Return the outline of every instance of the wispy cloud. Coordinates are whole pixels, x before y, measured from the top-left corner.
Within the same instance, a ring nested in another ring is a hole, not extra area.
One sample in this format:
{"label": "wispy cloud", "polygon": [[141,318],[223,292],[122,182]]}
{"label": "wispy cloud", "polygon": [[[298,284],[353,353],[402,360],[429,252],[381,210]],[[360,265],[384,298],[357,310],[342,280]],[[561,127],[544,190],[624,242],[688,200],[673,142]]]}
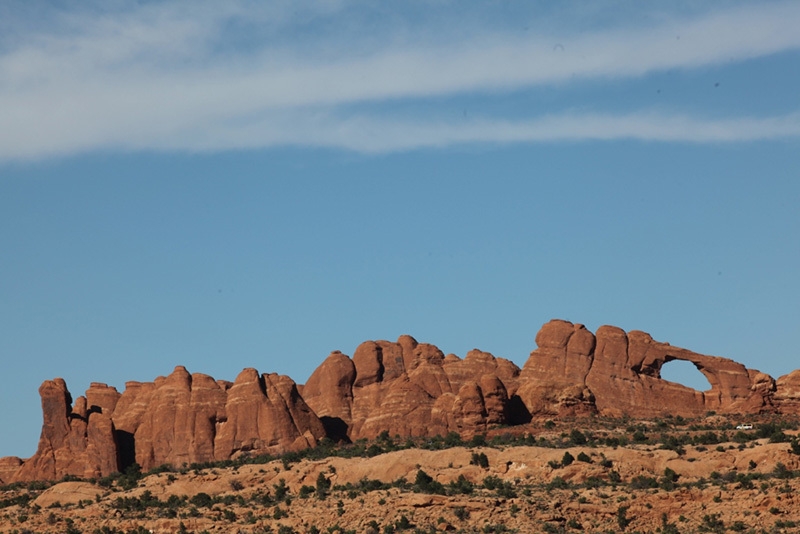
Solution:
{"label": "wispy cloud", "polygon": [[[46,27],[4,39],[0,52],[0,160],[28,159],[100,149],[217,150],[284,145],[319,145],[374,152],[481,142],[524,142],[630,138],[657,141],[724,142],[798,136],[798,116],[709,119],[686,116],[671,117],[651,110],[635,110],[616,115],[595,110],[590,114],[564,113],[516,119],[487,116],[474,121],[434,121],[421,115],[396,118],[381,109],[381,104],[469,95],[487,96],[551,85],[570,86],[592,80],[624,80],[670,69],[687,69],[751,59],[800,48],[800,3],[777,3],[709,12],[689,18],[667,16],[644,27],[614,27],[589,31],[513,32],[478,25],[440,34],[421,23],[420,27],[406,26],[379,38],[357,25],[333,32],[325,29],[345,20],[345,2],[312,2],[295,9],[284,3],[265,8],[245,3],[193,3],[173,2],[117,11],[90,10],[79,13],[59,13],[48,18]],[[356,109],[368,103],[372,112]]]}

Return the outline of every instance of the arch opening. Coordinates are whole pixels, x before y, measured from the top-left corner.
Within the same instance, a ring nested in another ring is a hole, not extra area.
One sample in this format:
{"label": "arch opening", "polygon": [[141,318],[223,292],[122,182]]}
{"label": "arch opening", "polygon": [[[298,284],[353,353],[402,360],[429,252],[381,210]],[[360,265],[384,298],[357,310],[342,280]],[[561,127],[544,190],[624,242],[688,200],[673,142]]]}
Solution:
{"label": "arch opening", "polygon": [[673,360],[663,364],[660,373],[662,379],[672,382],[677,383],[698,391],[706,391],[710,390],[712,386],[707,379],[698,369],[693,363],[683,360]]}

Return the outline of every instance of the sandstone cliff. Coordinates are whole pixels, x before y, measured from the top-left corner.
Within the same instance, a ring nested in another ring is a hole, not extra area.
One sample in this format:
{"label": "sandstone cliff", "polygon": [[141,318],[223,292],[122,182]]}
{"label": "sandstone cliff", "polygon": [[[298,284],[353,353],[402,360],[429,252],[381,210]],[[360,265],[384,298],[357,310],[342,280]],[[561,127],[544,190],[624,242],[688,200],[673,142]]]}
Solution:
{"label": "sandstone cliff", "polygon": [[[773,408],[773,400],[777,387],[772,377],[725,358],[703,355],[653,340],[649,334],[638,331],[627,333],[617,327],[601,326],[595,336],[582,325],[554,319],[542,327],[536,338],[538,348],[532,352],[520,375],[522,385],[517,393],[531,412],[556,415],[597,412],[601,415],[647,417],[669,415],[696,416],[712,410],[723,413],[755,413]],[[701,392],[661,378],[660,372],[663,365],[672,360],[684,360],[692,363],[708,380],[712,387],[709,391]]]}
{"label": "sandstone cliff", "polygon": [[303,397],[325,423],[329,434],[350,439],[373,438],[386,430],[390,435],[413,436],[444,435],[451,431],[469,435],[485,430],[488,425],[511,423],[513,419],[508,388],[515,388],[520,370],[513,362],[476,350],[470,351],[463,360],[454,355],[445,355],[436,346],[418,342],[410,336],[402,336],[394,343],[387,341],[367,341],[357,348],[352,359],[339,352],[333,352],[311,376],[303,389]]}
{"label": "sandstone cliff", "polygon": [[[97,382],[74,402],[63,379],[46,380],[40,388],[44,423],[37,451],[31,459],[0,458],[0,480],[4,483],[75,475],[90,478],[110,474],[136,462],[145,470],[163,464],[179,465],[229,459],[242,454],[278,453],[313,446],[324,436],[340,441],[373,438],[384,432],[402,436],[433,436],[456,432],[466,437],[495,426],[523,424],[535,417],[577,416],[591,414],[648,418],[667,415],[696,416],[710,411],[748,414],[761,412],[800,413],[800,369],[778,380],[728,359],[703,355],[653,340],[649,334],[604,325],[594,334],[581,325],[555,319],[544,325],[535,337],[537,346],[521,370],[512,362],[475,349],[462,359],[404,335],[396,341],[366,341],[357,347],[352,358],[336,350],[323,362],[300,388],[288,377],[244,369],[233,383],[177,367],[169,376],[156,378],[153,382],[128,382],[123,393]],[[675,359],[691,362],[708,379],[712,389],[701,392],[661,378],[662,365]]]}
{"label": "sandstone cliff", "polygon": [[[314,446],[325,434],[322,424],[299,395],[296,385],[290,378],[275,374],[261,375],[254,369],[245,369],[233,384],[215,380],[204,374],[191,374],[180,365],[168,377],[159,377],[152,383],[128,382],[123,394],[104,384],[93,383],[84,397],[79,397],[73,404],[63,379],[47,380],[40,388],[44,421],[37,453],[18,468],[8,481],[51,480],[73,475],[89,478],[108,475],[136,462],[145,470],[163,464],[179,465],[233,458],[244,453],[277,453]],[[9,465],[7,458],[0,465]]]}

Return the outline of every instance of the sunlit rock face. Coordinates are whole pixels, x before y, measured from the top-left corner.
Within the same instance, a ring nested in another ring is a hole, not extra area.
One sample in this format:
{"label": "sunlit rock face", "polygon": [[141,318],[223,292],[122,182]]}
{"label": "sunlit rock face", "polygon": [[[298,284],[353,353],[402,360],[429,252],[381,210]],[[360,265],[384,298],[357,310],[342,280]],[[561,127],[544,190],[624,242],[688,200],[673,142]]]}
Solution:
{"label": "sunlit rock face", "polygon": [[261,375],[254,369],[244,369],[235,382],[216,381],[208,375],[190,373],[179,365],[169,376],[156,378],[154,382],[129,382],[122,394],[104,384],[92,384],[85,397],[80,397],[73,403],[64,381],[59,379],[45,381],[40,388],[44,418],[42,433],[36,454],[9,474],[14,461],[2,459],[4,481],[56,480],[68,475],[94,478],[120,471],[136,461],[144,471],[163,464],[176,466],[234,458],[242,454],[280,453],[314,446],[326,434],[322,423],[301,397],[295,383],[288,377],[275,374]]}
{"label": "sunlit rock face", "polygon": [[492,424],[507,424],[511,422],[510,394],[516,387],[520,369],[511,362],[476,349],[469,352],[463,360],[453,355],[445,355],[434,345],[418,342],[410,336],[403,335],[395,342],[381,340],[363,342],[356,350],[352,359],[338,352],[333,352],[311,376],[302,390],[303,397],[324,422],[330,435],[349,439],[374,438],[383,432],[403,436],[433,436],[456,432],[465,436],[484,431]]}
{"label": "sunlit rock face", "polygon": [[[554,319],[543,326],[535,337],[537,346],[521,370],[511,361],[474,349],[462,359],[405,334],[395,341],[366,341],[357,347],[352,358],[336,350],[325,359],[303,386],[297,386],[290,377],[244,369],[232,383],[199,373],[190,374],[182,365],[151,382],[128,382],[123,393],[105,384],[92,383],[85,395],[73,400],[63,379],[46,380],[39,389],[44,417],[37,453],[27,460],[11,457],[0,459],[0,482],[58,479],[70,474],[91,479],[119,471],[136,462],[145,470],[167,463],[174,466],[232,459],[244,455],[281,453],[315,446],[320,439],[347,440],[372,439],[387,431],[390,436],[413,437],[444,435],[455,432],[466,438],[496,426],[525,424],[535,417],[571,417],[595,414],[614,417],[698,416],[710,411],[747,414],[766,411],[800,414],[800,369],[777,379],[725,358],[704,355],[656,341],[647,333],[602,325],[594,334],[581,325]],[[711,388],[703,392],[660,378],[663,365],[676,359],[692,363],[707,379]]]}
{"label": "sunlit rock face", "polygon": [[[544,325],[537,336],[537,349],[532,352],[521,373],[518,394],[531,412],[559,415],[593,412],[608,416],[652,417],[670,415],[695,416],[712,410],[722,413],[752,413],[773,409],[776,384],[771,377],[725,358],[704,355],[656,341],[647,333],[638,331],[626,332],[614,326],[601,326],[594,335],[581,325],[559,320],[554,320]],[[661,378],[660,372],[663,365],[672,360],[690,361],[707,379],[712,388],[703,392]]]}

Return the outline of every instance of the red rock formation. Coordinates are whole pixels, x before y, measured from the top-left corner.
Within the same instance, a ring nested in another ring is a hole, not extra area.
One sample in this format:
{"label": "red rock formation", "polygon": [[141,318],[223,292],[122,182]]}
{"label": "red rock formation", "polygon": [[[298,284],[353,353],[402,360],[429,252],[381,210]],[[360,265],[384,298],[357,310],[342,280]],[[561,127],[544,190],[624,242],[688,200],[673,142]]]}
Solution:
{"label": "red rock formation", "polygon": [[[531,415],[570,416],[594,413],[610,416],[650,417],[668,415],[696,416],[712,409],[720,413],[755,413],[766,410],[800,414],[800,370],[777,380],[728,359],[702,355],[653,340],[647,333],[603,326],[594,335],[581,325],[555,319],[543,326],[536,336],[537,347],[521,370],[509,361],[478,350],[470,351],[463,360],[405,335],[394,341],[367,341],[356,348],[352,359],[337,351],[328,356],[300,390],[289,377],[273,374],[261,375],[254,369],[244,369],[233,384],[178,367],[167,377],[157,377],[154,382],[128,382],[122,395],[106,384],[92,383],[85,396],[73,401],[62,378],[44,382],[40,389],[44,422],[38,450],[31,459],[0,458],[0,481],[62,478],[66,474],[88,477],[107,475],[136,462],[146,470],[164,463],[179,465],[234,458],[243,454],[277,453],[315,445],[324,435],[336,439],[374,438],[383,432],[405,436],[430,436],[458,432],[466,437],[499,424],[515,424],[530,420]],[[661,366],[674,359],[692,362],[711,384],[711,390],[701,392],[661,379]]]}
{"label": "red rock formation", "polygon": [[309,405],[326,423],[329,433],[354,439],[375,437],[384,431],[403,436],[424,436],[443,435],[452,431],[469,434],[485,430],[487,425],[508,422],[509,386],[515,387],[519,370],[513,363],[477,350],[471,351],[464,360],[452,355],[445,356],[436,346],[418,342],[409,336],[401,336],[396,343],[385,341],[368,341],[357,347],[352,360],[338,352],[332,354],[311,376],[303,389],[303,395]]}
{"label": "red rock formation", "polygon": [[[138,407],[134,409],[133,425],[125,420],[126,412],[120,411],[114,414],[115,421],[122,419],[120,428],[124,427],[134,436],[136,461],[144,470],[162,464],[178,465],[209,461],[214,458],[214,443],[217,420],[224,418],[226,394],[211,377],[201,374],[190,375],[184,367],[178,365],[170,376],[157,378],[154,389],[147,395],[146,409],[139,414]],[[137,396],[143,392],[139,386]]]}
{"label": "red rock formation", "polygon": [[[648,417],[667,415],[694,416],[713,410],[722,413],[753,413],[771,408],[775,384],[771,377],[728,359],[703,355],[655,341],[645,332],[633,331],[627,334],[617,327],[600,326],[595,337],[582,326],[555,319],[544,326],[537,336],[537,347],[524,367],[520,378],[522,385],[517,393],[532,413],[561,415],[595,410],[602,415]],[[660,373],[662,366],[672,360],[690,361],[707,378],[712,387],[709,391],[702,392],[662,379]]]}
{"label": "red rock formation", "polygon": [[3,476],[19,481],[42,479],[53,480],[71,474],[89,478],[108,475],[136,462],[145,470],[164,464],[179,465],[233,458],[244,452],[257,454],[274,453],[314,446],[325,434],[322,424],[301,398],[291,378],[272,374],[261,376],[253,369],[244,370],[234,385],[199,373],[191,375],[180,365],[168,377],[159,377],[152,383],[127,382],[123,395],[105,384],[93,383],[84,397],[79,397],[72,408],[71,397],[63,379],[45,381],[40,389],[44,419],[42,434],[36,454],[16,469],[13,476],[9,476],[13,460],[3,459]]}
{"label": "red rock formation", "polygon": [[582,325],[559,320],[553,320],[542,327],[536,337],[537,349],[532,352],[520,375],[520,386],[516,393],[531,413],[542,413],[565,416],[589,413],[595,410],[594,398],[586,385],[586,379],[591,368],[595,349],[595,337]]}
{"label": "red rock formation", "polygon": [[12,456],[8,457],[4,457],[0,458],[0,484],[9,484],[14,476],[21,466],[23,462],[20,458]]}
{"label": "red rock formation", "polygon": [[774,401],[779,410],[783,413],[800,414],[800,368],[777,379]]}
{"label": "red rock formation", "polygon": [[52,480],[61,478],[66,475],[74,475],[88,478],[102,476],[117,471],[117,451],[113,435],[113,428],[109,415],[102,412],[101,408],[87,410],[85,397],[79,397],[72,408],[72,399],[63,379],[57,378],[43,382],[39,390],[42,401],[43,419],[43,428],[36,454],[30,459],[25,461],[13,477],[13,481],[24,481],[44,479]]}
{"label": "red rock formation", "polygon": [[215,459],[219,460],[232,458],[241,453],[274,453],[300,449],[315,445],[326,434],[321,422],[299,395],[296,385],[290,378],[273,374],[260,376],[255,369],[246,369],[241,372],[228,392],[225,408],[227,420],[220,423],[215,442]]}

